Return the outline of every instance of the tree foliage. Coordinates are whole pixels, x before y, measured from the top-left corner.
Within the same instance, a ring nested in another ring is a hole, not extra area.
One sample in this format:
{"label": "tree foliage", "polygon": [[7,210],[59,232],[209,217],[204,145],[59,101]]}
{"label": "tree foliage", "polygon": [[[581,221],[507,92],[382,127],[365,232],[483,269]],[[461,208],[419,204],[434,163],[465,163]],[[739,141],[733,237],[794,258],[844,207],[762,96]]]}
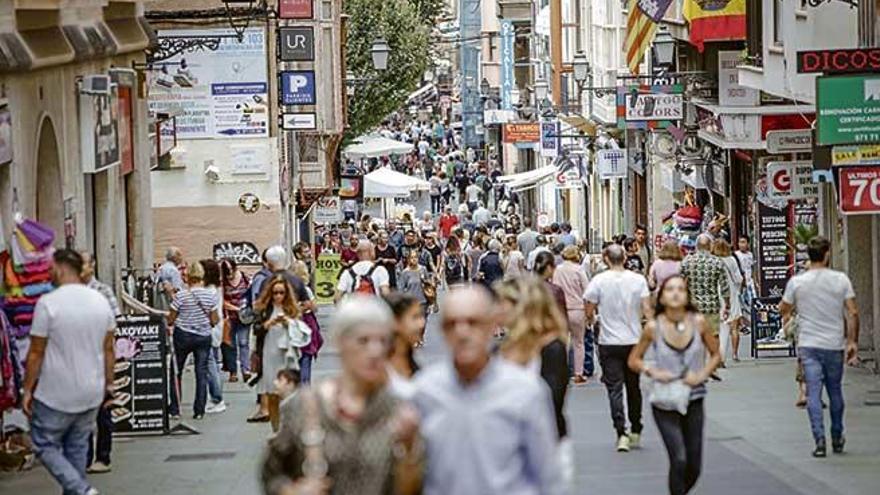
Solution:
{"label": "tree foliage", "polygon": [[408,0],[416,11],[423,24],[427,26],[433,26],[434,22],[445,14],[446,9],[445,0]]}
{"label": "tree foliage", "polygon": [[[427,66],[429,55],[428,32],[409,0],[346,0],[344,4],[345,13],[349,15],[346,49],[346,68],[356,80],[354,96],[348,101],[349,125],[347,139],[354,138],[376,127],[384,118],[404,105],[409,94],[416,89]],[[371,51],[373,41],[380,37],[385,38],[391,50],[386,71],[376,71],[373,67]]]}

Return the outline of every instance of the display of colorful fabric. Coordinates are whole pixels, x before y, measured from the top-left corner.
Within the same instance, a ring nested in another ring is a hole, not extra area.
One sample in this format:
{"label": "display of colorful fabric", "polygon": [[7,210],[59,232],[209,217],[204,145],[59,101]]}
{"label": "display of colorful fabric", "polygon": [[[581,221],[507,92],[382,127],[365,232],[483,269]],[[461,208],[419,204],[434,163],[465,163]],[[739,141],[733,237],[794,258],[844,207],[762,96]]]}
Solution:
{"label": "display of colorful fabric", "polygon": [[55,235],[51,229],[35,221],[26,219],[17,222],[7,251],[0,253],[0,270],[3,276],[3,294],[2,307],[11,325],[11,334],[16,337],[26,337],[29,333],[35,307],[40,296],[53,290],[51,279],[52,256],[54,252],[52,245]]}

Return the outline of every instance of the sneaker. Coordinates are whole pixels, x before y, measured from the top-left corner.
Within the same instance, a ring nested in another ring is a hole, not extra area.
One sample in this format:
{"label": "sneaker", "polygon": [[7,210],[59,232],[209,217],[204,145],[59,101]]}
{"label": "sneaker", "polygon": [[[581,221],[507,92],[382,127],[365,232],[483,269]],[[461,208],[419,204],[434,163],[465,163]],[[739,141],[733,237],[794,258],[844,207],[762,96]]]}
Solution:
{"label": "sneaker", "polygon": [[107,473],[111,471],[111,466],[102,462],[98,461],[89,466],[87,469],[87,473],[96,474]]}
{"label": "sneaker", "polygon": [[586,384],[588,380],[582,375],[575,375],[573,378],[572,383],[575,385],[581,385]]}
{"label": "sneaker", "polygon": [[200,420],[204,419],[204,414],[194,414],[193,419],[196,420]]}
{"label": "sneaker", "polygon": [[182,417],[178,414],[171,414],[170,413],[169,418],[171,421],[179,421],[181,418]]}
{"label": "sneaker", "polygon": [[812,453],[812,456],[816,458],[822,458],[826,457],[827,453],[825,440],[824,439],[816,443],[816,447]]}
{"label": "sneaker", "polygon": [[640,441],[641,437],[640,433],[630,433],[629,438],[629,446],[632,448],[640,448]]}
{"label": "sneaker", "polygon": [[89,489],[86,493],[86,495],[100,495],[97,489],[93,488],[89,488]]}
{"label": "sneaker", "polygon": [[832,449],[833,453],[838,454],[842,454],[844,451],[845,441],[845,437],[842,437],[838,439],[832,439]]}
{"label": "sneaker", "polygon": [[619,452],[630,452],[630,437],[626,435],[621,435],[618,439],[616,450]]}
{"label": "sneaker", "polygon": [[216,403],[209,403],[206,408],[206,413],[211,414],[222,413],[228,408],[224,401],[221,401]]}

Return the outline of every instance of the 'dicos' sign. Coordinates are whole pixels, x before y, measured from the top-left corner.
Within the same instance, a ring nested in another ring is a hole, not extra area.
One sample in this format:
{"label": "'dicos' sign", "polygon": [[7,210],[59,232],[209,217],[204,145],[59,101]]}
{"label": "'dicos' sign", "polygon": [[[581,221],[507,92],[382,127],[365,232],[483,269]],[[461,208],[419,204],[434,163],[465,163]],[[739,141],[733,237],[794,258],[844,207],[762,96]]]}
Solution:
{"label": "'dicos' sign", "polygon": [[848,73],[871,72],[880,70],[880,48],[860,48],[854,49],[810,50],[797,52],[797,73]]}

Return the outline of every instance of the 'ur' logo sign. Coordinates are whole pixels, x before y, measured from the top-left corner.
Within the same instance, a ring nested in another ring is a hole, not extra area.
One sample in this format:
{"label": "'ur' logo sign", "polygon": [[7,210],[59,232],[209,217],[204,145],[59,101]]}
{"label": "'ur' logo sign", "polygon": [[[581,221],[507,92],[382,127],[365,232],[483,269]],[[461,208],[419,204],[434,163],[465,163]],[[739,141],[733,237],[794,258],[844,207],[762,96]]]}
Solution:
{"label": "'ur' logo sign", "polygon": [[312,27],[281,27],[279,30],[279,56],[281,61],[312,61],[315,59],[314,48],[314,32]]}

